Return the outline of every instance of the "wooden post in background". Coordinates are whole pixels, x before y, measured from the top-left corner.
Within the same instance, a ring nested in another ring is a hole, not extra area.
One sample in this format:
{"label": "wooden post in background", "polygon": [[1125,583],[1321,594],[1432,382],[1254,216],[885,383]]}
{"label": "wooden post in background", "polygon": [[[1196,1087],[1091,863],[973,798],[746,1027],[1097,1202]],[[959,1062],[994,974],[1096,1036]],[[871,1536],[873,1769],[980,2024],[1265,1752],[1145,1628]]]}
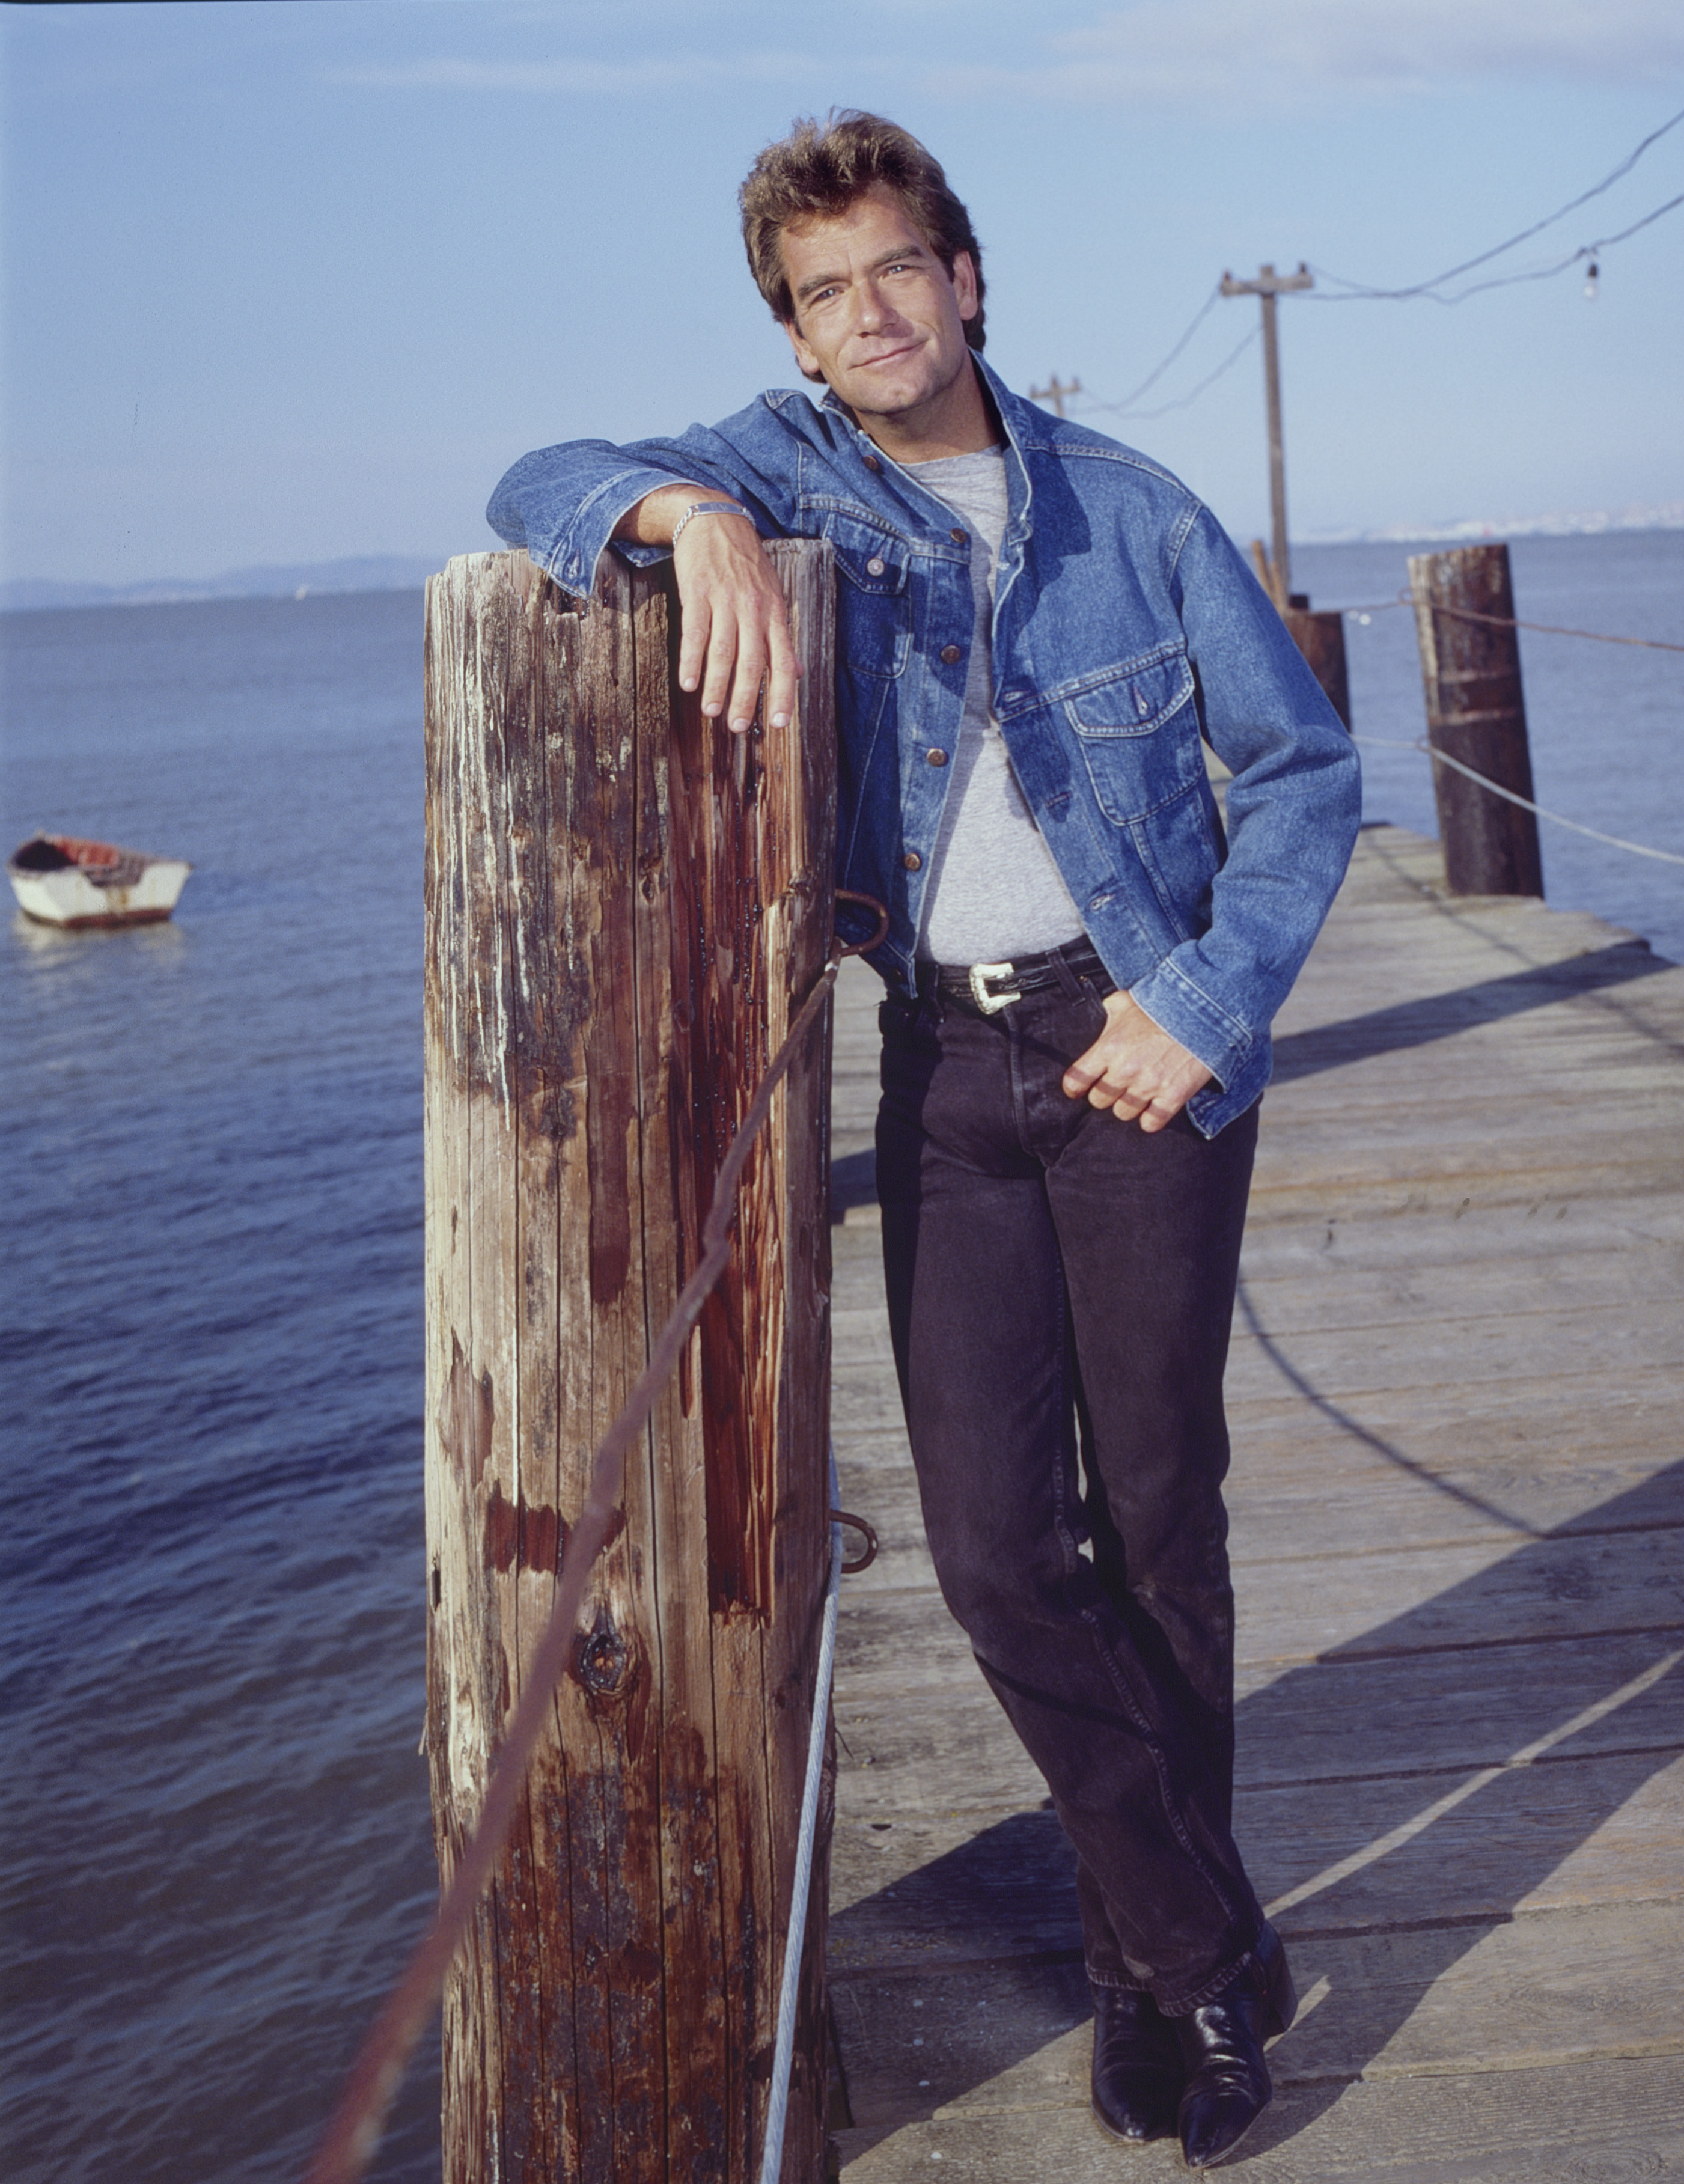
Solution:
{"label": "wooden post in background", "polygon": [[1311,610],[1303,594],[1294,594],[1281,613],[1286,627],[1347,731],[1352,727],[1343,613],[1336,610]]}
{"label": "wooden post in background", "polygon": [[[619,1409],[690,1267],[719,1159],[788,1021],[823,967],[833,928],[834,804],[831,568],[826,548],[774,547],[806,673],[793,728],[734,739],[676,691],[667,571],[635,572],[613,554],[583,611],[517,553],[454,560],[427,594],[427,1734],[437,1845],[446,1873],[477,1814],[501,1730],[544,1621],[594,1446]],[[743,1182],[733,1262],[627,1470],[623,1527],[596,1568],[577,1649],[511,1841],[446,1989],[444,2019],[444,2184],[580,2179],[586,2184],[752,2184],[760,2154],[828,1555],[828,1026],[818,1026],[785,1085]],[[827,2046],[822,1982],[827,1865],[816,1860],[783,2179],[813,2184],[823,2170]]]}
{"label": "wooden post in background", "polygon": [[1251,555],[1260,583],[1274,602],[1289,632],[1347,731],[1352,727],[1343,612],[1337,610],[1312,610],[1308,594],[1285,592],[1280,569],[1260,539],[1252,540]]}
{"label": "wooden post in background", "polygon": [[[1530,801],[1533,793],[1508,548],[1500,542],[1410,557],[1408,566],[1423,671],[1429,739],[1433,747]],[[1434,766],[1434,783],[1447,887],[1453,894],[1543,895],[1536,817],[1534,814],[1493,794],[1449,766]]]}

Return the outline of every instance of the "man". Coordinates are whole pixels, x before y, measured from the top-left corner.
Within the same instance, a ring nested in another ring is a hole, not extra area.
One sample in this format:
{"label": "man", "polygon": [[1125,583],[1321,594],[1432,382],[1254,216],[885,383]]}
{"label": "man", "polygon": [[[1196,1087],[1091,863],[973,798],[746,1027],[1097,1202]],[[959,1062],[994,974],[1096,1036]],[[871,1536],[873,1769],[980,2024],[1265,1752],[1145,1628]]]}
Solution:
{"label": "man", "polygon": [[[984,280],[968,216],[924,148],[880,118],[853,112],[795,131],[760,156],[741,195],[750,269],[822,401],[775,392],[719,426],[623,448],[586,442],[524,458],[497,488],[489,518],[566,588],[584,594],[611,540],[640,559],[672,552],[682,609],[680,682],[733,729],[788,727],[796,676],[780,594],[760,542],[768,535],[827,537],[839,567],[839,882],[889,905],[878,1172],[891,1327],[929,1541],[945,1598],[1048,1786],[1073,1847],[1096,2025],[1092,2098],[1100,2123],[1125,2141],[1179,2132],[1191,2167],[1227,2155],[1270,2098],[1262,2042],[1291,2020],[1293,1986],[1231,1838],[1233,1618],[1220,1487],[1229,1454],[1220,1392],[1271,1019],[1302,963],[1347,865],[1358,816],[1353,749],[1271,608],[1207,510],[1147,459],[1014,397],[983,363]],[[1207,740],[1231,770],[1225,836],[1202,759]]]}

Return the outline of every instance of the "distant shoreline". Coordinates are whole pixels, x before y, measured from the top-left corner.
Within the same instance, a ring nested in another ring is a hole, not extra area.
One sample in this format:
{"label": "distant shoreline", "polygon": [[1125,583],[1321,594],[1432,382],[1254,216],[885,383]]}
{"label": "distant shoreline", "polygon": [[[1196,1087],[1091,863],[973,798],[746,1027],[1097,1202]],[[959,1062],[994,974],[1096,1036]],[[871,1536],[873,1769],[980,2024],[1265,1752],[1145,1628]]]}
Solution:
{"label": "distant shoreline", "polygon": [[[235,599],[285,599],[420,589],[448,556],[357,556],[316,564],[261,566],[198,580],[155,580],[125,585],[109,585],[16,578],[0,583],[0,614],[94,607],[193,604]],[[1487,521],[1473,518],[1419,529],[1389,526],[1369,530],[1312,532],[1293,538],[1294,548],[1357,545],[1428,546],[1541,538],[1585,538],[1684,530],[1684,501],[1626,510]],[[496,550],[489,540],[482,546],[460,551]]]}
{"label": "distant shoreline", "polygon": [[73,582],[44,579],[13,579],[0,584],[0,614],[73,608],[193,604],[235,599],[282,599],[420,589],[428,577],[442,568],[446,556],[355,556],[317,564],[259,566],[202,579],[158,580],[121,585]]}
{"label": "distant shoreline", "polygon": [[1550,514],[1535,517],[1514,516],[1493,520],[1463,519],[1419,529],[1394,526],[1363,530],[1317,531],[1292,540],[1293,545],[1374,544],[1458,544],[1542,538],[1582,538],[1684,530],[1684,501],[1631,507],[1624,510]]}

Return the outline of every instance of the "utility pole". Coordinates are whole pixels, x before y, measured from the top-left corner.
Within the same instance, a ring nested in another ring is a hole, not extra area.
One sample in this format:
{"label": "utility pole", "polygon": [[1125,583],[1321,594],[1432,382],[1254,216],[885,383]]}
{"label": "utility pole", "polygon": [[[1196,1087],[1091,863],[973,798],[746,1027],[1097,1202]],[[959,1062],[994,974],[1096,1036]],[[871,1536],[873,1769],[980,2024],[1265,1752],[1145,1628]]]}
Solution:
{"label": "utility pole", "polygon": [[1029,398],[1034,402],[1050,402],[1057,415],[1062,420],[1065,415],[1064,404],[1066,398],[1084,393],[1079,379],[1076,379],[1067,384],[1061,382],[1056,373],[1051,376],[1049,386],[1044,388],[1030,388]]}
{"label": "utility pole", "polygon": [[1241,281],[1224,270],[1220,287],[1224,297],[1256,294],[1261,298],[1269,450],[1274,577],[1277,605],[1285,610],[1291,596],[1286,516],[1284,454],[1275,300],[1278,294],[1311,289],[1314,281],[1302,261],[1295,275],[1278,276],[1271,264],[1262,265],[1256,281]]}

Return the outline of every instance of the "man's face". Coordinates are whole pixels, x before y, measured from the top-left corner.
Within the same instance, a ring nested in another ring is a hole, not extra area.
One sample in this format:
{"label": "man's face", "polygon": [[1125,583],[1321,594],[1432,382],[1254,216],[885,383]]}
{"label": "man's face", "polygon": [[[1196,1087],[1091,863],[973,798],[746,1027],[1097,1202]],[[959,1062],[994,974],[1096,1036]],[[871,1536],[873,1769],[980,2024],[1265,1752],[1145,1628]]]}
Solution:
{"label": "man's face", "polygon": [[861,417],[895,418],[915,428],[922,414],[933,416],[969,366],[963,322],[977,308],[975,276],[970,257],[959,254],[951,278],[891,192],[878,184],[839,215],[807,219],[783,230],[782,248],[795,317],[784,326],[803,372],[822,379]]}

